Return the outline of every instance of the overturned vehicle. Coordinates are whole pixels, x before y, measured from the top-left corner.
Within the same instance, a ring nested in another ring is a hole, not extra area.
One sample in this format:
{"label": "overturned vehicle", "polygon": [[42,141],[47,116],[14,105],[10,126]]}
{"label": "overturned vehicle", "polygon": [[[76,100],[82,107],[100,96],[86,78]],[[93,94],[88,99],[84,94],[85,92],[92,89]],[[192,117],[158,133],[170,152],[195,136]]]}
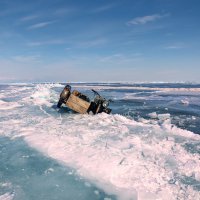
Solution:
{"label": "overturned vehicle", "polygon": [[94,98],[91,102],[90,100],[87,96],[81,93],[76,90],[73,90],[71,93],[71,86],[67,84],[61,93],[60,96],[57,106],[59,109],[63,103],[64,104],[69,108],[74,111],[83,114],[87,113],[91,113],[95,114],[104,112],[108,114],[110,114],[111,110],[112,109],[108,108],[109,104],[112,100],[107,100],[103,97],[96,91],[92,89],[92,91],[94,94]]}

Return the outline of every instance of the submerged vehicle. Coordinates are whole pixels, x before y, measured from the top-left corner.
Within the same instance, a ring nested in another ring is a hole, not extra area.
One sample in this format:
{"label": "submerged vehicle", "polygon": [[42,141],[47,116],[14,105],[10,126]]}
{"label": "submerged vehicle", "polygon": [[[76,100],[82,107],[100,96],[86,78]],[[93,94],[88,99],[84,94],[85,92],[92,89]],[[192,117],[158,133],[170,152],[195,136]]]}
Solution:
{"label": "submerged vehicle", "polygon": [[87,96],[81,93],[76,90],[73,90],[71,93],[71,87],[70,85],[66,85],[60,95],[60,97],[57,106],[59,108],[64,104],[69,108],[74,111],[82,114],[91,113],[95,114],[104,112],[108,114],[110,114],[111,110],[112,109],[108,108],[110,102],[112,102],[112,100],[107,100],[103,97],[96,91],[92,89],[92,91],[94,94],[94,98],[91,102],[90,100]]}

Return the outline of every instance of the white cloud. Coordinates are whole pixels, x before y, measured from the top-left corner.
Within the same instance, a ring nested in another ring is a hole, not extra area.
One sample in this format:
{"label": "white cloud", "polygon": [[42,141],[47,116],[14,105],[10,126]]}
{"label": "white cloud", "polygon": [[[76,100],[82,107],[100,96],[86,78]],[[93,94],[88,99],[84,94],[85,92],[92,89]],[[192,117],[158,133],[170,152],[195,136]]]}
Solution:
{"label": "white cloud", "polygon": [[76,10],[78,9],[70,7],[68,8],[61,8],[54,11],[56,12],[52,13],[57,16],[62,16],[71,14],[78,11]]}
{"label": "white cloud", "polygon": [[55,23],[55,21],[46,21],[48,22],[43,22],[32,25],[27,28],[29,29],[36,29],[45,27],[51,24]]}
{"label": "white cloud", "polygon": [[133,62],[138,61],[142,59],[143,59],[142,56],[142,54],[140,53],[136,53],[129,55],[125,55],[118,53],[119,54],[115,54],[99,58],[100,63],[101,62],[108,63],[115,63],[115,65],[117,64],[121,65],[135,63]]}
{"label": "white cloud", "polygon": [[25,63],[34,62],[39,62],[39,60],[40,56],[36,55],[31,56],[19,55],[17,56],[12,57],[13,60],[19,62]]}
{"label": "white cloud", "polygon": [[93,47],[98,46],[105,45],[107,42],[107,40],[103,38],[98,38],[96,39],[87,41],[81,42],[77,45],[78,47],[85,48]]}
{"label": "white cloud", "polygon": [[105,5],[97,8],[93,10],[92,9],[92,13],[98,13],[106,11],[111,9],[116,5],[114,4],[108,4],[110,5]]}
{"label": "white cloud", "polygon": [[33,47],[36,46],[40,46],[44,45],[44,42],[40,42],[36,41],[38,42],[30,42],[26,45],[29,46]]}
{"label": "white cloud", "polygon": [[154,14],[154,15],[143,16],[141,17],[137,17],[133,19],[128,22],[127,21],[127,25],[140,25],[155,21],[161,19],[161,18],[169,16],[169,14],[162,15],[158,14]]}
{"label": "white cloud", "polygon": [[[0,38],[2,39],[15,37],[15,39],[18,35],[19,37],[19,34],[11,31],[6,30],[2,30],[0,33]],[[2,40],[1,41],[2,43]]]}
{"label": "white cloud", "polygon": [[20,19],[21,22],[22,20],[22,22],[34,20],[34,19],[39,18],[39,15],[30,15],[26,16]]}
{"label": "white cloud", "polygon": [[166,46],[165,49],[182,49],[184,47],[182,46],[176,45],[172,45],[170,46]]}
{"label": "white cloud", "polygon": [[41,41],[37,41],[28,43],[27,45],[32,47],[36,46],[51,45],[56,45],[65,44],[66,42],[66,41],[59,39],[55,39],[55,40]]}
{"label": "white cloud", "polygon": [[108,62],[117,60],[121,60],[125,57],[121,54],[120,53],[116,54],[115,54],[103,57],[99,60],[102,62]]}

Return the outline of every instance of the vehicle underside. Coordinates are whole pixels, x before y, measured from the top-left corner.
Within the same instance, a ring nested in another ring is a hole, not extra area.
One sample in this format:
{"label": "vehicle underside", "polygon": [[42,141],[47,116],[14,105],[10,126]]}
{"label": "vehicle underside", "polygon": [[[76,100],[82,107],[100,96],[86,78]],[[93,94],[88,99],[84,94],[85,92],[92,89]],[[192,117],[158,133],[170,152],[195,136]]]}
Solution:
{"label": "vehicle underside", "polygon": [[93,90],[92,91],[94,94],[94,98],[91,102],[90,100],[87,96],[81,93],[76,90],[73,90],[71,93],[71,87],[70,85],[66,85],[62,92],[61,92],[59,101],[58,102],[57,107],[59,108],[64,104],[69,108],[74,111],[82,114],[91,113],[95,114],[104,112],[105,113],[110,114],[111,110],[112,109],[108,108],[109,104],[112,100],[107,100],[98,93],[97,91]]}

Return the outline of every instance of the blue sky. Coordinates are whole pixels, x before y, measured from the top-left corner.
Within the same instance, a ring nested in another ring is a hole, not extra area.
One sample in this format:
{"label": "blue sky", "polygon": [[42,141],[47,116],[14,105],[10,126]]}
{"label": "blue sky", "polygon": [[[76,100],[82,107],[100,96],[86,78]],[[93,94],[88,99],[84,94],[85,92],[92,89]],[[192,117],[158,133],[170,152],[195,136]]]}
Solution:
{"label": "blue sky", "polygon": [[200,78],[200,0],[81,0],[0,0],[0,82],[39,81],[129,81],[137,82],[140,81],[194,81],[199,82]]}

